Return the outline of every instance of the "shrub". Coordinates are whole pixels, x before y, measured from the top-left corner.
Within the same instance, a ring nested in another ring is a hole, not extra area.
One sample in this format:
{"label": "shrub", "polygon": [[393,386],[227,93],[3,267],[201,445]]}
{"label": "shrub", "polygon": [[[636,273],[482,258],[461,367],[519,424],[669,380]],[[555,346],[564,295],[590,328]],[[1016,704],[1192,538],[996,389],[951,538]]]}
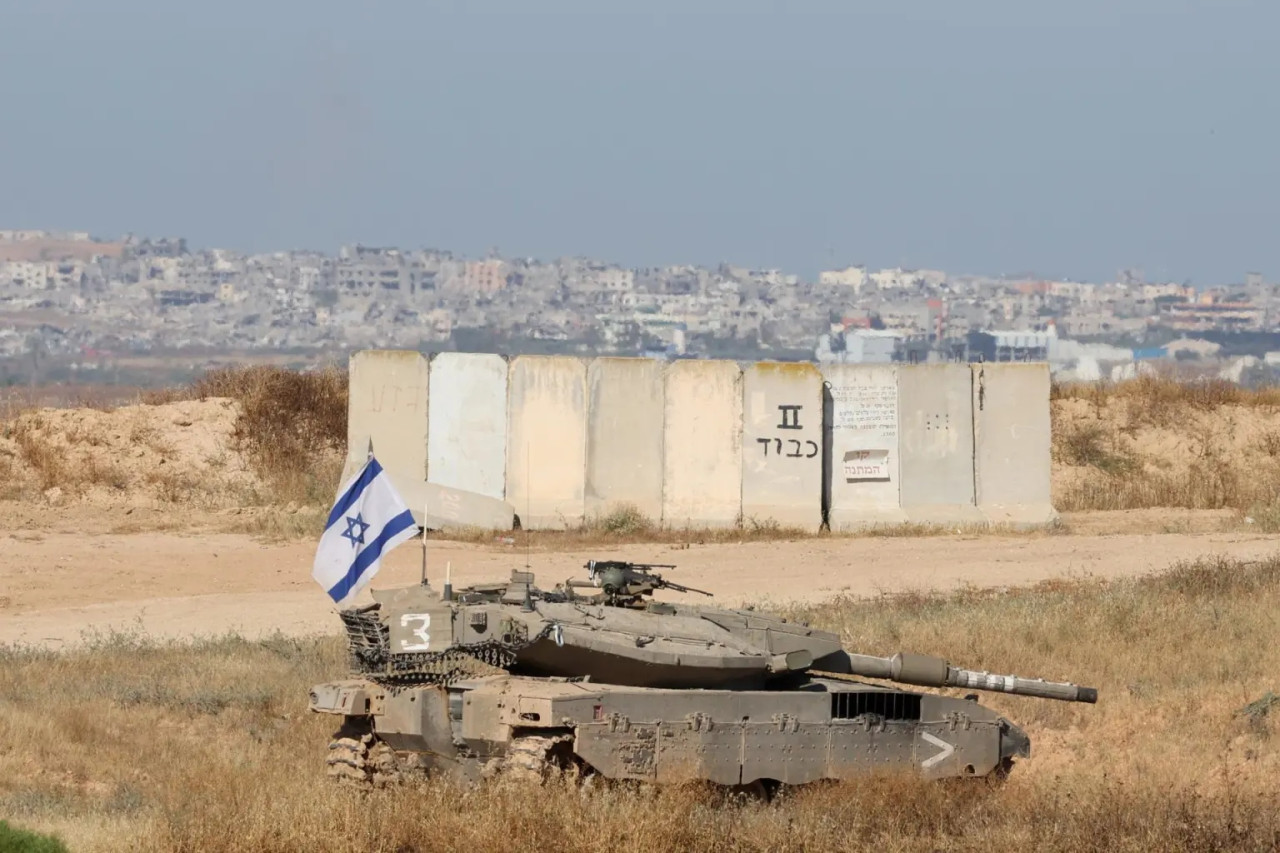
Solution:
{"label": "shrub", "polygon": [[283,503],[327,504],[332,498],[345,454],[347,437],[348,373],[334,368],[313,371],[298,371],[269,366],[216,368],[183,388],[167,389],[143,395],[143,402],[157,404],[186,399],[231,398],[241,406],[233,439],[268,488],[270,499]]}
{"label": "shrub", "polygon": [[0,853],[68,853],[68,849],[62,841],[54,836],[44,835],[12,827],[5,820],[0,820]]}

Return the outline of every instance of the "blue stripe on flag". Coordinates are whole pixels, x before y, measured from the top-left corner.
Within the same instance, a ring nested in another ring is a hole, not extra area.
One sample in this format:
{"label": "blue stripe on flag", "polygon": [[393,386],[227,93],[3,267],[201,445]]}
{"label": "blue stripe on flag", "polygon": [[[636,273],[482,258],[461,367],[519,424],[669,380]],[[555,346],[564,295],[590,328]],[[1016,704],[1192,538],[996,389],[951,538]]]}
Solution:
{"label": "blue stripe on flag", "polygon": [[405,510],[390,520],[377,537],[359,553],[344,577],[327,592],[335,602],[343,599],[355,585],[367,567],[379,559],[388,540],[416,524],[409,510]]}
{"label": "blue stripe on flag", "polygon": [[339,496],[326,522],[325,529],[327,529],[344,516],[349,508],[357,501],[363,492],[382,471],[382,467],[375,458],[371,458],[359,476],[346,491]]}

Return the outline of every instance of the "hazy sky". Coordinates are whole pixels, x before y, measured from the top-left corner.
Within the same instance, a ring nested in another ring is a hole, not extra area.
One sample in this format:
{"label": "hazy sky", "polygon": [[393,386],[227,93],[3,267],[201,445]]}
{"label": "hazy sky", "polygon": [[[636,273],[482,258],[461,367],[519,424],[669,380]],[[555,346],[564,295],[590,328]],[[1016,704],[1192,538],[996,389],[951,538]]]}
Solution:
{"label": "hazy sky", "polygon": [[1273,0],[971,0],[759,2],[755,0],[367,2],[1,0],[0,227],[42,227],[186,237],[198,247],[335,249],[346,241],[542,257],[579,253],[634,266],[727,261],[805,273],[845,263],[1104,279],[1131,265],[1153,279],[1238,281],[1250,269],[1280,280],[1280,4]]}

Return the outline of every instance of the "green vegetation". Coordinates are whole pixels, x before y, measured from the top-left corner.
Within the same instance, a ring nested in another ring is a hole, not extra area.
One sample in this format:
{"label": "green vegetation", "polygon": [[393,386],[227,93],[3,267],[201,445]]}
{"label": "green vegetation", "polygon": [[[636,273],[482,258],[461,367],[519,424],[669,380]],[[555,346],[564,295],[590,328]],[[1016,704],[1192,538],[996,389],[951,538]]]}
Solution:
{"label": "green vegetation", "polygon": [[0,853],[67,853],[67,848],[57,837],[39,834],[11,827],[5,820],[0,820]]}

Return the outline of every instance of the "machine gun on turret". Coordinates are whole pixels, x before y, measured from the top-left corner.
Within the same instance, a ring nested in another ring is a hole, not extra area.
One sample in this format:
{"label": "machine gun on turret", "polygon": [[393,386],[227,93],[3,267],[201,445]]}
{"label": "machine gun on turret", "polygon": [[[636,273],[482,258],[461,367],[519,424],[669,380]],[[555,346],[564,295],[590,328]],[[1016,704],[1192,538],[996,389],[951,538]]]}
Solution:
{"label": "machine gun on turret", "polygon": [[601,590],[607,604],[616,605],[635,604],[642,596],[650,596],[658,589],[669,589],[677,592],[702,594],[710,597],[712,593],[667,580],[654,570],[677,568],[672,564],[655,564],[605,560],[590,560],[584,566],[588,571],[588,580],[568,580],[565,585],[566,589],[583,588],[596,588]]}

